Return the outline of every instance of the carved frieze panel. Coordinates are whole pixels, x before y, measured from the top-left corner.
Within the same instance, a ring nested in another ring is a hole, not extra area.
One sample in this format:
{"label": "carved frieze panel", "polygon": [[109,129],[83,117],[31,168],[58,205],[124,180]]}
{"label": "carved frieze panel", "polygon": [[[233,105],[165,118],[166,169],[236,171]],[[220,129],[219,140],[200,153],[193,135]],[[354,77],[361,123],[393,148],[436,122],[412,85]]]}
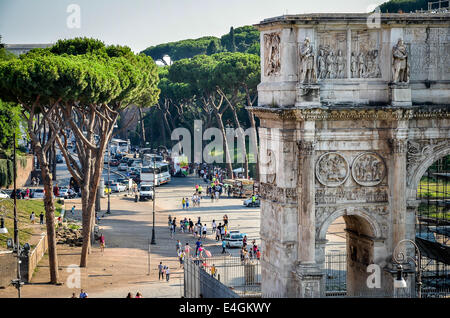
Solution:
{"label": "carved frieze panel", "polygon": [[317,55],[317,73],[319,79],[324,79],[345,78],[346,76],[347,41],[347,31],[341,31],[333,32],[328,31],[328,32],[318,32],[319,45]]}
{"label": "carved frieze panel", "polygon": [[354,181],[363,186],[375,186],[381,183],[385,176],[386,172],[386,167],[383,159],[376,153],[369,152],[367,153],[363,153],[357,156],[353,162],[352,167],[352,174]]}
{"label": "carved frieze panel", "polygon": [[359,31],[352,31],[351,47],[352,51],[350,59],[351,78],[381,78],[380,57],[380,31],[357,30]]}
{"label": "carved frieze panel", "polygon": [[264,71],[266,76],[278,75],[281,69],[280,41],[280,33],[278,32],[272,33],[264,34]]}
{"label": "carved frieze panel", "polygon": [[367,203],[388,202],[388,190],[387,186],[379,186],[375,188],[363,187],[358,187],[320,188],[316,189],[315,200],[317,204],[330,204],[353,203]]}
{"label": "carved frieze panel", "polygon": [[316,176],[319,182],[325,186],[334,187],[338,186],[342,184],[347,180],[349,173],[349,165],[346,159],[340,154],[336,152],[329,152],[320,156],[316,164]]}
{"label": "carved frieze panel", "polygon": [[297,203],[297,188],[281,188],[276,186],[272,184],[260,182],[260,196],[265,200],[281,203]]}
{"label": "carved frieze panel", "polygon": [[411,179],[416,170],[427,158],[432,157],[434,153],[444,149],[450,147],[450,141],[445,139],[428,139],[426,140],[408,140],[407,147],[407,184],[410,185],[412,180]]}

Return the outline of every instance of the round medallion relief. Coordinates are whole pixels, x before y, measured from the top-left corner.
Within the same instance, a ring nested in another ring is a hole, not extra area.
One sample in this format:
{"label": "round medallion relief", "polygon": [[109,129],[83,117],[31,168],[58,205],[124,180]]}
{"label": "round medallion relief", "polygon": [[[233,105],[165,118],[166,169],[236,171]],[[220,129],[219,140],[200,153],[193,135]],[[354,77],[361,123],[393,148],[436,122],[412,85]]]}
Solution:
{"label": "round medallion relief", "polygon": [[344,183],[348,177],[349,173],[349,166],[347,160],[340,154],[336,152],[329,152],[320,156],[316,164],[316,174],[317,178],[321,184],[331,187],[335,187],[340,185]]}
{"label": "round medallion relief", "polygon": [[354,160],[352,166],[352,174],[354,181],[363,186],[375,186],[381,183],[385,176],[386,171],[386,167],[384,161],[378,154],[369,152],[370,153],[363,153],[357,156]]}

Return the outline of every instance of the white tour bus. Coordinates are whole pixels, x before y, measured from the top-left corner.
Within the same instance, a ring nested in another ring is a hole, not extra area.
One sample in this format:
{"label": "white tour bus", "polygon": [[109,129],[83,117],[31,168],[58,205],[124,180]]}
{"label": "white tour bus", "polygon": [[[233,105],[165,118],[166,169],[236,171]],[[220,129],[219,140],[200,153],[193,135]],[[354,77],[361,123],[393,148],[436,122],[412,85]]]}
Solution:
{"label": "white tour bus", "polygon": [[169,164],[165,163],[156,163],[155,176],[153,174],[154,167],[152,166],[144,166],[141,170],[140,178],[141,180],[141,184],[144,183],[148,184],[148,183],[152,184],[154,182],[155,186],[158,186],[165,183],[168,183],[171,179],[169,168]]}

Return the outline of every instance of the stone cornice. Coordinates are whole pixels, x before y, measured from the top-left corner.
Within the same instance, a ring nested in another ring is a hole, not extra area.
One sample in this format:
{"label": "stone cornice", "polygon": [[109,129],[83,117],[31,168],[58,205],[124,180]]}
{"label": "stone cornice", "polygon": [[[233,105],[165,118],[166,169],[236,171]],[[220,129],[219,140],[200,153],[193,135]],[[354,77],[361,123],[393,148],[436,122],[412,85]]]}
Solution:
{"label": "stone cornice", "polygon": [[337,121],[350,120],[378,120],[393,121],[419,119],[450,119],[450,105],[444,105],[442,106],[428,106],[418,107],[396,108],[388,106],[384,107],[377,107],[359,106],[353,107],[328,107],[300,109],[298,108],[285,108],[263,107],[259,106],[255,107],[247,107],[248,110],[254,113],[257,117],[299,121],[316,121],[333,120]]}
{"label": "stone cornice", "polygon": [[[291,27],[294,25],[308,25],[313,26],[318,24],[331,23],[356,24],[366,24],[370,13],[325,13],[319,14],[314,14],[285,15],[266,19],[257,24],[253,25],[261,30],[277,26]],[[396,13],[382,13],[380,21],[382,26],[396,24],[404,25],[432,23],[434,25],[448,25],[449,21],[450,13],[437,13],[433,14],[427,13],[404,13],[400,14]]]}

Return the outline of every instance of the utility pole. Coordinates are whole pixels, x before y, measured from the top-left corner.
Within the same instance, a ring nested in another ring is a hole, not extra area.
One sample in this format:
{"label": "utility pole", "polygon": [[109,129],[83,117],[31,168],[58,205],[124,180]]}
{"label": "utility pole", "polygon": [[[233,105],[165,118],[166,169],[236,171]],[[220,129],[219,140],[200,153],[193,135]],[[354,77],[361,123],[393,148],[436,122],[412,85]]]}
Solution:
{"label": "utility pole", "polygon": [[155,239],[155,227],[154,229],[155,223],[155,209],[156,191],[156,161],[154,157],[153,162],[153,213],[152,232],[152,237],[151,244],[155,245],[156,244]]}

